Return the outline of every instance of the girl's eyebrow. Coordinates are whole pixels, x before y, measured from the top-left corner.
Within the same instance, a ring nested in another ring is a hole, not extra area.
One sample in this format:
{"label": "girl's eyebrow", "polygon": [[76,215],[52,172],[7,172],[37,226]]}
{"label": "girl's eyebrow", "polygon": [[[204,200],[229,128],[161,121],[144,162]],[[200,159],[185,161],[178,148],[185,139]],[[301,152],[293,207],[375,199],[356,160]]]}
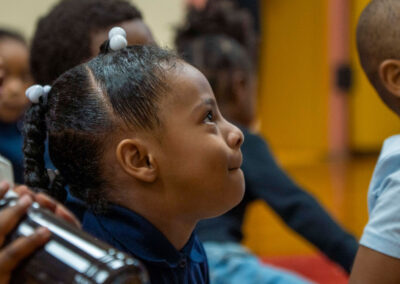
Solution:
{"label": "girl's eyebrow", "polygon": [[193,108],[193,112],[195,112],[207,105],[212,106],[214,109],[216,106],[216,102],[214,98],[209,97],[204,99]]}

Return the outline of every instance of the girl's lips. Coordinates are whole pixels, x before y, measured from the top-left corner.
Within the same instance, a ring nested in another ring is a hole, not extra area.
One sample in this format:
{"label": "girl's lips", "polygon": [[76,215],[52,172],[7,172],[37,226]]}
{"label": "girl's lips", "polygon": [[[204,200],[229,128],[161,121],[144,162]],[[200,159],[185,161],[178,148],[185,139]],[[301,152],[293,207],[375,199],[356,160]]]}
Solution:
{"label": "girl's lips", "polygon": [[240,154],[232,158],[234,159],[231,160],[231,164],[229,168],[227,169],[230,171],[231,171],[235,170],[240,169],[240,168],[242,164],[242,155],[240,152]]}

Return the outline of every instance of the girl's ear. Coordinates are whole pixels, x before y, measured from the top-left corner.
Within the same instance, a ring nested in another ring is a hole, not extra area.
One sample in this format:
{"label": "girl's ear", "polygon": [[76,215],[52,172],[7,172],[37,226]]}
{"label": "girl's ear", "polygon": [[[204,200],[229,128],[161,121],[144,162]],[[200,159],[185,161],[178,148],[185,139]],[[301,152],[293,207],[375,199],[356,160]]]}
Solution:
{"label": "girl's ear", "polygon": [[120,165],[127,174],[141,181],[151,183],[155,181],[157,177],[157,166],[154,157],[149,153],[145,143],[139,139],[125,139],[120,141],[117,147],[116,152],[116,156],[118,161]]}

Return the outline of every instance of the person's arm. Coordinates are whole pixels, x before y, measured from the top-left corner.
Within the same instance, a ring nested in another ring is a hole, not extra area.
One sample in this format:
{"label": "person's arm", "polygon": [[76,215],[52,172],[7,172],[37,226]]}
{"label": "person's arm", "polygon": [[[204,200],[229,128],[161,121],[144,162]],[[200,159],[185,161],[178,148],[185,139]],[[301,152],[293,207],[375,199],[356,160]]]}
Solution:
{"label": "person's arm", "polygon": [[360,240],[360,246],[354,264],[350,279],[350,283],[376,283],[385,284],[400,283],[400,188],[399,153],[395,155],[389,155],[385,158],[378,161],[371,183],[368,195],[369,207],[369,219],[362,236]]}
{"label": "person's arm", "polygon": [[33,200],[37,202],[43,207],[51,211],[56,215],[60,217],[79,228],[82,227],[80,223],[73,213],[72,213],[63,205],[57,201],[47,195],[43,193],[35,193],[26,186],[22,185],[15,188],[13,190],[21,196],[25,195],[29,195]]}
{"label": "person's arm", "polygon": [[359,249],[357,253],[353,268],[350,277],[349,284],[373,284],[377,283],[384,284],[396,284],[400,283],[400,259],[397,259],[378,252],[367,247],[360,245]]}
{"label": "person's arm", "polygon": [[268,148],[267,144],[258,136],[250,135],[245,137],[244,145],[242,147],[244,159],[243,168],[246,180],[247,190],[255,198],[264,200],[284,221],[287,225],[323,252],[326,256],[340,265],[348,272],[350,271],[358,246],[356,239],[335,222],[332,218],[311,195],[295,184],[277,164]]}

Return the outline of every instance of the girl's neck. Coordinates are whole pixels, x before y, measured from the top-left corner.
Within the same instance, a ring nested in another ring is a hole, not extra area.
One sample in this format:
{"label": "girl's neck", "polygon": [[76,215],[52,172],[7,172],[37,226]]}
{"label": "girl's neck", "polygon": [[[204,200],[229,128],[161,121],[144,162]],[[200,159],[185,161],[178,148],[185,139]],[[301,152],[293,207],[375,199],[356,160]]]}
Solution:
{"label": "girl's neck", "polygon": [[[139,194],[133,194],[129,197],[125,196],[118,198],[113,198],[115,203],[123,206],[135,212],[143,217],[158,229],[170,242],[177,250],[181,250],[189,240],[195,228],[197,221],[191,220],[184,214],[178,214],[169,209],[159,196],[151,196],[151,189],[140,189],[135,192],[146,192],[146,196]],[[132,192],[132,189],[127,189],[126,191],[122,190],[119,192]]]}
{"label": "girl's neck", "polygon": [[168,216],[161,213],[153,214],[146,214],[147,212],[143,213],[137,212],[145,218],[164,234],[164,235],[178,251],[182,249],[186,244],[189,240],[195,228],[196,224],[195,222],[191,223],[186,223],[179,219],[175,216]]}

